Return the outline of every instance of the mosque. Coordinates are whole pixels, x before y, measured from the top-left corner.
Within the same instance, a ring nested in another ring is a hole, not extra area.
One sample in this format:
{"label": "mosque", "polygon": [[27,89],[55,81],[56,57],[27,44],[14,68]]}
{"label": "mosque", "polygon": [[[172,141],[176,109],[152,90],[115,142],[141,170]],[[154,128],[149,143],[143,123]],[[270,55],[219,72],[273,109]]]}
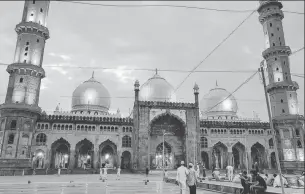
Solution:
{"label": "mosque", "polygon": [[[217,85],[213,88],[199,100],[199,88],[196,83],[193,88],[194,102],[177,102],[173,86],[157,72],[142,85],[136,80],[134,84],[134,107],[131,115],[127,117],[122,117],[119,111],[115,114],[110,114],[111,98],[107,87],[102,84],[102,80],[93,76],[81,84],[73,92],[71,112],[61,112],[57,106],[53,114],[48,115],[38,106],[41,80],[46,76],[42,65],[45,42],[49,37],[49,33],[46,23],[50,1],[25,1],[22,21],[17,25],[15,30],[18,36],[14,62],[6,68],[10,75],[5,102],[0,107],[0,168],[21,168],[52,169],[61,168],[66,169],[99,168],[102,163],[106,163],[110,168],[119,166],[126,169],[142,170],[148,166],[152,169],[159,169],[164,167],[168,169],[175,169],[180,161],[193,162],[202,162],[208,170],[213,166],[222,169],[231,164],[237,169],[251,168],[253,163],[257,161],[261,168],[270,169],[276,168],[275,151],[273,141],[273,132],[270,128],[269,123],[261,122],[259,118],[239,118],[238,113],[238,105],[234,96],[224,89]],[[285,45],[282,23],[283,16],[281,3],[277,1],[261,1],[258,10],[260,15],[259,19],[264,29],[267,45],[263,55],[267,62],[269,77],[268,93],[271,99],[272,111],[281,162],[281,166],[292,170],[304,168],[304,117],[298,114],[297,94],[298,84],[291,79],[288,56],[291,52],[289,47]],[[281,104],[277,103],[281,98]]]}

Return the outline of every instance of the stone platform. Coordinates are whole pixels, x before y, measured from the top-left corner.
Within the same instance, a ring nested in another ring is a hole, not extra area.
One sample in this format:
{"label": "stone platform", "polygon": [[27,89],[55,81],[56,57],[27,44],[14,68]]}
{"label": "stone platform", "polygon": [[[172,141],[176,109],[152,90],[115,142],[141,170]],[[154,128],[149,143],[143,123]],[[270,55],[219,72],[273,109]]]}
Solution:
{"label": "stone platform", "polygon": [[[218,192],[232,194],[241,194],[243,190],[243,188],[241,185],[241,184],[229,182],[224,181],[224,182],[217,181],[213,181],[203,180],[202,182],[198,183],[198,188],[205,190],[213,191]],[[300,188],[296,189],[292,188],[286,188],[284,189],[285,193],[294,194],[304,194],[304,188]],[[281,188],[268,187],[266,192],[264,193],[269,194],[282,194],[282,192]],[[176,180],[173,178],[169,178],[165,181],[169,183],[175,184]]]}

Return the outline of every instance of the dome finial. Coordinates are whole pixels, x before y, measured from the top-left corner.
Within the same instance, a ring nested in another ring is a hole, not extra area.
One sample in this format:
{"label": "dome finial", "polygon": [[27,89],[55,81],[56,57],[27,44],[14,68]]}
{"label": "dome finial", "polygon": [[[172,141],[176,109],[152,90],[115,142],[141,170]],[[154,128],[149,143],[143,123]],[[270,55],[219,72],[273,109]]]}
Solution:
{"label": "dome finial", "polygon": [[218,87],[218,84],[216,79],[216,87]]}
{"label": "dome finial", "polygon": [[158,73],[158,71],[156,67],[155,72],[156,70],[156,76]]}
{"label": "dome finial", "polygon": [[92,78],[94,78],[94,70],[92,73]]}

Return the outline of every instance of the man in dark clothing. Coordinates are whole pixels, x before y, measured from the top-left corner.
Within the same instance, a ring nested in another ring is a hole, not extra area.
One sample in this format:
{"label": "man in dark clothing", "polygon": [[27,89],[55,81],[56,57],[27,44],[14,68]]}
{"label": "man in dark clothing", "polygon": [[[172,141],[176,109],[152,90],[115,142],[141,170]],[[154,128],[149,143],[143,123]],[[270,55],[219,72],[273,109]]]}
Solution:
{"label": "man in dark clothing", "polygon": [[252,174],[255,179],[256,183],[254,183],[254,184],[250,186],[250,191],[255,194],[259,193],[257,192],[262,193],[264,193],[266,191],[267,187],[265,180],[260,176],[259,175],[256,170],[255,171],[251,171]]}
{"label": "man in dark clothing", "polygon": [[148,179],[149,169],[147,165],[145,172],[146,174],[146,180],[148,183]]}
{"label": "man in dark clothing", "polygon": [[247,172],[245,171],[244,170],[242,174],[240,174],[241,183],[244,189],[243,192],[243,194],[249,194],[250,192],[250,185],[249,181],[250,183],[250,179],[247,175]]}

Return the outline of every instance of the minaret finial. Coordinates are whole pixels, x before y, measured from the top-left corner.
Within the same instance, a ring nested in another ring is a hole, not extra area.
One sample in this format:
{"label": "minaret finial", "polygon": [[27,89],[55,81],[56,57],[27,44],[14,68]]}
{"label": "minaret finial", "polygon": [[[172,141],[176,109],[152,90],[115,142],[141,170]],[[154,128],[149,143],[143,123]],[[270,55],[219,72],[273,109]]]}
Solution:
{"label": "minaret finial", "polygon": [[158,73],[158,71],[156,67],[155,72],[156,70],[156,76]]}
{"label": "minaret finial", "polygon": [[92,78],[94,78],[94,70],[92,73]]}
{"label": "minaret finial", "polygon": [[218,87],[218,84],[216,79],[216,87]]}

